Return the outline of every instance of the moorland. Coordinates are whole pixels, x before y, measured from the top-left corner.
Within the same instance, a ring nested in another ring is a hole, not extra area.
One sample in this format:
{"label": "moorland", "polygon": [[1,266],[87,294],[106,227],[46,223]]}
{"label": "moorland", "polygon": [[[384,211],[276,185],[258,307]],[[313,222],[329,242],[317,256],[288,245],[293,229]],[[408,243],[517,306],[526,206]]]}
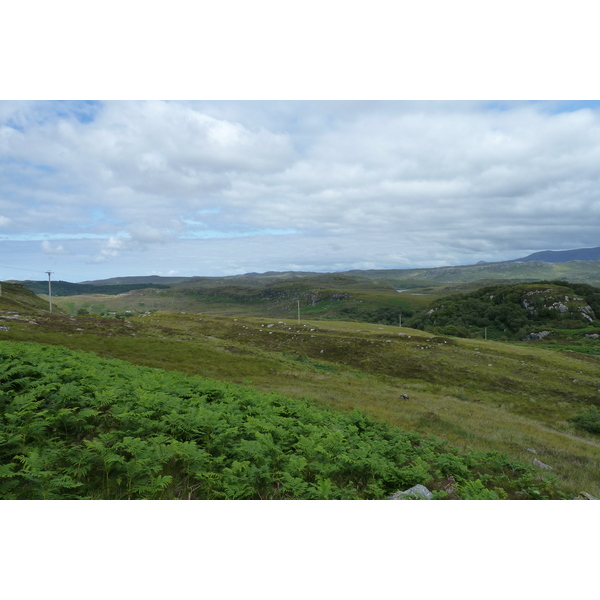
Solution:
{"label": "moorland", "polygon": [[3,417],[0,494],[10,498],[379,498],[421,483],[441,499],[521,499],[600,497],[600,320],[599,262],[579,261],[556,264],[531,261],[430,269],[324,273],[266,273],[217,278],[124,278],[79,284],[53,282],[53,311],[50,315],[46,282],[3,283],[0,299],[0,389]]}

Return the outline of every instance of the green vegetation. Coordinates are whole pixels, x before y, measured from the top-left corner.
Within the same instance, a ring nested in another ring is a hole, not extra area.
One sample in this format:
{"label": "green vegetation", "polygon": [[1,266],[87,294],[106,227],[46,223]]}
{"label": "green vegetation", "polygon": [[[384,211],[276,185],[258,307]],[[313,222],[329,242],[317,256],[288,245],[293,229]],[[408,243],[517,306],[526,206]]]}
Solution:
{"label": "green vegetation", "polygon": [[520,340],[532,332],[575,329],[588,331],[587,326],[593,326],[596,321],[596,315],[600,315],[600,289],[588,285],[555,281],[547,282],[542,281],[537,283],[487,286],[468,293],[456,294],[438,299],[411,319],[408,324],[413,327],[441,334],[465,337],[481,337],[485,329],[489,339]]}
{"label": "green vegetation", "polygon": [[575,261],[560,263],[553,263],[537,261],[482,263],[474,265],[444,267],[424,269],[394,270],[366,271],[350,272],[350,274],[357,273],[370,278],[375,282],[389,284],[399,289],[403,288],[420,287],[432,285],[474,283],[485,280],[501,281],[505,283],[547,280],[561,280],[600,285],[600,261]]}
{"label": "green vegetation", "polygon": [[593,433],[600,434],[600,411],[594,406],[591,407],[570,420],[579,429]]}
{"label": "green vegetation", "polygon": [[[133,290],[153,288],[154,289],[169,289],[169,285],[153,283],[121,284],[106,285],[88,284],[72,283],[58,280],[52,282],[52,292],[53,296],[57,297],[87,294],[92,294],[115,295],[128,292]],[[48,293],[48,281],[23,281],[22,285],[36,294],[43,295]]]}
{"label": "green vegetation", "polygon": [[[273,318],[290,318],[296,313],[299,300],[302,314],[312,319],[351,320],[388,324],[398,323],[401,313],[403,319],[442,296],[475,290],[487,285],[532,282],[543,280],[565,280],[600,285],[598,262],[577,261],[557,264],[531,261],[495,263],[427,269],[350,271],[345,273],[274,272],[220,277],[167,278],[154,276],[122,278],[77,284],[59,281],[53,284],[54,300],[68,312],[75,315],[81,307],[98,315],[138,314],[142,305],[148,310],[198,312],[231,316],[261,316]],[[46,282],[24,282],[41,295],[47,292]],[[401,295],[395,290],[405,290]],[[459,327],[458,334],[465,334]]]}
{"label": "green vegetation", "polygon": [[81,308],[95,315],[125,315],[141,314],[150,310],[198,312],[231,316],[263,316],[273,318],[289,318],[297,315],[299,302],[301,314],[308,318],[335,320],[352,320],[388,324],[398,323],[400,313],[407,319],[413,312],[413,306],[400,296],[395,289],[388,285],[379,285],[366,278],[332,274],[282,278],[253,276],[225,278],[202,278],[173,285],[168,289],[141,288],[122,293],[117,291],[118,285],[108,286],[116,290],[110,295],[93,292],[61,297],[54,300],[67,312],[78,315]]}
{"label": "green vegetation", "polygon": [[[554,496],[576,497],[582,491],[600,496],[600,441],[592,429],[579,426],[584,422],[594,422],[594,408],[600,408],[599,366],[600,326],[581,315],[586,305],[595,318],[598,291],[563,281],[492,286],[487,282],[427,286],[412,288],[369,283],[368,278],[325,275],[318,282],[308,276],[272,275],[240,277],[233,286],[201,290],[201,284],[185,288],[135,290],[122,295],[75,296],[57,300],[68,314],[48,314],[48,304],[22,287],[3,284],[5,303],[0,308],[0,341],[31,342],[93,352],[100,357],[121,359],[133,364],[252,387],[251,394],[271,394],[347,416],[356,411],[366,419],[385,424],[425,440],[435,435],[435,444],[444,443],[465,462],[472,453],[492,454],[512,463],[531,465],[534,457],[552,466]],[[499,323],[486,325],[488,340],[476,322],[465,322],[468,334],[480,337],[471,339],[399,326],[394,314],[402,314],[402,324],[406,326],[411,308],[417,318],[436,305],[442,295],[456,310],[453,316],[464,319],[465,297],[473,294],[478,303],[476,319],[494,303],[481,288],[497,287],[504,301],[495,306]],[[489,483],[499,472],[479,466],[480,475],[454,486],[450,497],[503,497],[518,498],[513,483]],[[518,340],[523,331],[540,331],[540,325],[554,325],[546,338],[533,342],[500,343],[501,338]],[[502,329],[514,309],[525,311],[527,322],[514,332]],[[440,493],[446,485],[430,467],[426,480]],[[162,488],[163,497],[184,497],[174,486]],[[393,483],[382,475],[377,485],[387,493]],[[267,484],[256,497],[293,497],[274,495]],[[569,309],[569,314],[551,307],[556,301]],[[357,497],[375,497],[361,487]],[[519,304],[525,298],[536,315]],[[297,318],[297,301],[301,301],[301,320]],[[88,497],[79,487],[72,493]]]}
{"label": "green vegetation", "polygon": [[49,310],[49,303],[33,293],[24,286],[19,284],[12,284],[1,281],[0,307],[0,311],[19,311],[26,312],[27,314],[40,312]]}
{"label": "green vegetation", "polygon": [[402,432],[356,411],[346,415],[273,394],[265,395],[245,387],[155,370],[54,347],[0,342],[0,404],[2,416],[0,434],[0,496],[6,499],[162,499],[166,498],[229,499],[377,499],[420,482],[439,489],[438,498],[451,497],[470,499],[533,498],[563,498],[554,477],[540,477],[532,467],[493,452],[461,452],[439,440]]}
{"label": "green vegetation", "polygon": [[98,356],[123,359],[131,363],[250,386],[259,392],[276,394],[346,414],[358,410],[377,421],[427,437],[432,435],[463,451],[495,452],[517,461],[531,464],[534,448],[539,459],[552,466],[560,489],[573,497],[583,491],[600,496],[600,445],[594,435],[576,428],[569,420],[592,406],[600,406],[598,387],[599,357],[552,351],[533,347],[436,336],[417,330],[379,325],[333,321],[293,321],[222,317],[192,314],[155,313],[126,319],[115,319],[95,317],[42,316],[10,325],[10,331],[0,331],[0,339],[36,342],[95,352]]}

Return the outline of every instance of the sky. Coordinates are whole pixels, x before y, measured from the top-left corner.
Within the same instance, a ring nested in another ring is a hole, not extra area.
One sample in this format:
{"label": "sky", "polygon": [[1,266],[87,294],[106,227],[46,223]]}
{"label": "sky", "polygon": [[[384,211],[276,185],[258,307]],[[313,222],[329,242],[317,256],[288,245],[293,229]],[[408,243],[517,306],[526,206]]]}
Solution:
{"label": "sky", "polygon": [[255,272],[297,270],[327,272],[357,269],[398,269],[459,265],[515,259],[536,251],[600,246],[600,102],[504,101],[239,101],[82,101],[0,101],[0,279],[45,279],[44,271],[51,270],[54,278],[74,282],[129,275],[216,276]]}

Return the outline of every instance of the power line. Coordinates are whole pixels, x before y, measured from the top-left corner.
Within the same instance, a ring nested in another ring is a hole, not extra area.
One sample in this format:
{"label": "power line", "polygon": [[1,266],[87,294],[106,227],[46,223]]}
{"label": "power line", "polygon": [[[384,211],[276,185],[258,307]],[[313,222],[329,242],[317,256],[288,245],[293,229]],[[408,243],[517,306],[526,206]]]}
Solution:
{"label": "power line", "polygon": [[[47,271],[40,271],[36,270],[13,267],[4,266],[0,265],[0,268],[4,268],[8,269],[24,271],[38,273],[44,273],[48,275],[48,285],[49,305],[49,309],[51,315],[52,313],[52,298],[51,279],[51,275],[53,272],[49,270]],[[1,294],[1,288],[0,290],[0,296]]]}
{"label": "power line", "polygon": [[25,271],[39,273],[47,273],[47,271],[42,271],[27,269],[12,267],[11,267],[0,265],[0,268],[4,268],[8,269]]}

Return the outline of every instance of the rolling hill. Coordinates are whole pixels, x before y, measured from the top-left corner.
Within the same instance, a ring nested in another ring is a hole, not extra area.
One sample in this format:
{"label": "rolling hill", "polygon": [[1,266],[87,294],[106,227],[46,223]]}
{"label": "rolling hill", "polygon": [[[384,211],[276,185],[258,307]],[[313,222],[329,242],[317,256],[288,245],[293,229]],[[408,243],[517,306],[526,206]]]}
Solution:
{"label": "rolling hill", "polygon": [[561,251],[554,251],[550,250],[537,252],[522,258],[515,260],[520,262],[539,261],[554,263],[561,263],[575,261],[600,261],[600,247],[576,249]]}
{"label": "rolling hill", "polygon": [[[103,358],[124,360],[136,365],[219,380],[346,413],[359,409],[373,419],[419,436],[433,436],[442,443],[453,445],[447,454],[496,453],[494,473],[483,467],[471,481],[473,497],[536,497],[534,490],[543,497],[576,497],[581,492],[599,496],[600,440],[594,428],[600,400],[598,378],[600,357],[561,345],[541,347],[541,342],[500,343],[489,339],[468,339],[392,325],[339,320],[343,307],[372,310],[378,302],[401,301],[415,291],[399,293],[390,285],[369,283],[368,277],[344,274],[305,275],[290,280],[270,274],[248,278],[260,281],[260,285],[207,285],[206,279],[194,282],[195,288],[142,289],[104,298],[137,305],[156,297],[156,307],[140,306],[137,314],[119,315],[124,318],[48,314],[46,303],[21,286],[2,287],[15,295],[0,316],[11,316],[19,302],[19,325],[8,319],[0,330],[0,340],[20,344],[28,342],[91,352]],[[540,316],[543,310],[564,314],[550,306],[558,301],[583,319],[583,307],[589,305],[596,317],[595,299],[574,284],[558,281],[541,287],[554,286],[553,292],[531,297],[531,306]],[[468,477],[457,459],[423,454],[415,464],[423,464],[421,482],[442,491],[442,477]],[[531,464],[533,460],[552,468],[536,467],[518,489],[509,481],[508,464]],[[81,419],[71,405],[65,407],[65,427],[83,428],[95,409],[89,405]],[[20,386],[41,369],[40,359],[51,354],[35,350],[36,357],[11,386]],[[451,298],[460,313],[460,291],[476,292],[481,283],[442,285],[437,290],[454,288]],[[500,293],[510,305],[512,294],[539,290],[539,284],[519,284]],[[125,419],[136,419],[134,404],[115,411]],[[39,381],[49,399],[57,383]],[[158,486],[156,493],[177,494],[177,490]],[[389,479],[379,494],[387,494],[393,486]],[[280,493],[266,485],[258,494]],[[479,290],[480,302],[495,294]],[[297,319],[297,297],[302,299],[302,313]],[[267,440],[269,424],[256,439]],[[434,296],[414,296],[430,304]],[[586,338],[590,350],[600,341]],[[195,310],[179,311],[186,301]],[[275,307],[288,315],[281,317],[273,315]],[[465,497],[462,490],[450,497]],[[139,406],[144,415],[152,409]]]}
{"label": "rolling hill", "polygon": [[481,337],[484,330],[487,337],[508,340],[520,340],[528,336],[535,336],[534,332],[544,331],[543,337],[551,336],[553,330],[579,330],[582,337],[596,334],[600,324],[600,289],[584,284],[578,284],[560,281],[511,284],[486,286],[470,293],[456,294],[437,299],[426,309],[422,310],[407,322],[409,326],[433,332],[464,337]]}

